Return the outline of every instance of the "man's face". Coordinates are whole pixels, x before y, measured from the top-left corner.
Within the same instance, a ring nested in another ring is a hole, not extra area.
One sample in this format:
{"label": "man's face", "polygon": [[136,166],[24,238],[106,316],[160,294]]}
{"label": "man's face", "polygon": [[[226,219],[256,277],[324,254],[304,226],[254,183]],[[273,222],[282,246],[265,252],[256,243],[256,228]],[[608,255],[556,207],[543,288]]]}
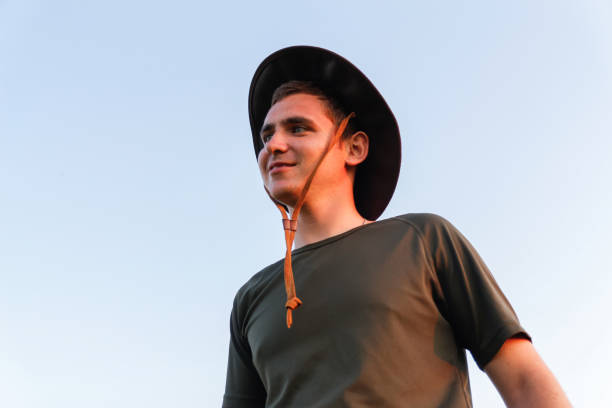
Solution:
{"label": "man's face", "polygon": [[[284,98],[272,106],[268,112],[260,133],[264,146],[258,156],[258,163],[264,184],[274,198],[290,207],[294,206],[308,177],[313,170],[316,163],[325,150],[336,129],[335,125],[329,115],[323,102],[316,96],[305,94],[294,94]],[[347,177],[343,150],[335,146],[327,155],[317,172],[308,194],[309,200],[318,194],[325,194],[328,187],[339,181],[341,177]]]}

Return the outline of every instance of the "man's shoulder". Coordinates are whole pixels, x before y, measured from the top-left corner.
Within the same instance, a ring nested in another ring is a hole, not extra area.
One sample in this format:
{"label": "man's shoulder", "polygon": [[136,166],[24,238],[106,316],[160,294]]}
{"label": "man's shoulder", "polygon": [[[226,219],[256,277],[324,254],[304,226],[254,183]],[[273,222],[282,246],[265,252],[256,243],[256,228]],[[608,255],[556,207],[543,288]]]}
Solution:
{"label": "man's shoulder", "polygon": [[461,236],[461,234],[457,228],[447,219],[437,214],[431,213],[408,213],[390,219],[408,226],[427,244],[435,241],[439,241],[442,237],[450,237]]}
{"label": "man's shoulder", "polygon": [[438,228],[452,225],[447,219],[437,214],[431,213],[408,213],[391,218],[397,220],[410,225],[422,232],[432,228]]}
{"label": "man's shoulder", "polygon": [[270,282],[270,280],[278,277],[283,267],[283,258],[263,268],[252,276],[241,286],[236,295],[236,300],[238,301],[242,300],[246,297],[251,297],[253,294],[258,292],[258,289]]}

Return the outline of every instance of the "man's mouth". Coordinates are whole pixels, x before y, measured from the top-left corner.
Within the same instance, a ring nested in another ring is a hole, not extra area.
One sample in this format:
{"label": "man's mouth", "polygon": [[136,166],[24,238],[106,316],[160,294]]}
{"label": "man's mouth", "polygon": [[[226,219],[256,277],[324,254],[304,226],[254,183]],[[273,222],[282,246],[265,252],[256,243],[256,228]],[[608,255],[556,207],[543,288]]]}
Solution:
{"label": "man's mouth", "polygon": [[268,170],[269,173],[278,172],[291,167],[295,166],[295,163],[278,162],[274,162],[269,165]]}

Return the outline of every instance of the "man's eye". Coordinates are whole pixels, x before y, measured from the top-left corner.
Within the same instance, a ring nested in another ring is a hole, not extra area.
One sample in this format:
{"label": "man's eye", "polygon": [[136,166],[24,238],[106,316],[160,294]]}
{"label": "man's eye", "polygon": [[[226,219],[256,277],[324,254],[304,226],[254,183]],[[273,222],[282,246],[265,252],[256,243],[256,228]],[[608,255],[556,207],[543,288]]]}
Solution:
{"label": "man's eye", "polygon": [[301,133],[306,131],[307,129],[303,126],[295,126],[292,128],[292,132],[295,133]]}
{"label": "man's eye", "polygon": [[261,136],[261,138],[263,142],[263,143],[267,143],[270,139],[272,135],[270,134],[265,134]]}

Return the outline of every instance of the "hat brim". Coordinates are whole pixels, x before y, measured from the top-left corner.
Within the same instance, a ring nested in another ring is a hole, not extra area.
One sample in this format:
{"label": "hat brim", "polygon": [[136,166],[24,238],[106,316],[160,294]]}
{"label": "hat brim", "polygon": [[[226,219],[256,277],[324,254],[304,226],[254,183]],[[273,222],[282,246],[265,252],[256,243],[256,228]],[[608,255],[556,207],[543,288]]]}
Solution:
{"label": "hat brim", "polygon": [[279,50],[266,58],[257,68],[251,83],[248,102],[250,122],[256,158],[263,146],[259,133],[271,104],[272,96],[277,87],[286,82],[294,80],[313,82],[332,95],[347,112],[355,112],[356,116],[352,121],[354,129],[366,132],[370,140],[368,158],[357,167],[354,187],[355,207],[364,218],[375,221],[388,205],[397,184],[401,161],[401,144],[399,130],[395,117],[380,93],[363,73],[351,63],[339,55],[325,49],[309,46],[294,46]]}

